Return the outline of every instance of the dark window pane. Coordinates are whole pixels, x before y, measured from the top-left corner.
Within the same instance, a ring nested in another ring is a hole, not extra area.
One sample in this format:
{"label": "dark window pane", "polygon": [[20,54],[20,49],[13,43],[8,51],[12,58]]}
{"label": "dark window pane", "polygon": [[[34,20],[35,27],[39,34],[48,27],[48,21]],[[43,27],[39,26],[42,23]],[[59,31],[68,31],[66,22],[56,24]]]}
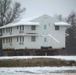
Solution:
{"label": "dark window pane", "polygon": [[31,28],[31,30],[36,30],[36,26],[34,25],[32,25]]}
{"label": "dark window pane", "polygon": [[36,36],[31,36],[31,41],[34,42],[36,41]]}
{"label": "dark window pane", "polygon": [[55,26],[55,30],[59,30],[59,26]]}
{"label": "dark window pane", "polygon": [[44,29],[46,29],[46,25],[44,25]]}

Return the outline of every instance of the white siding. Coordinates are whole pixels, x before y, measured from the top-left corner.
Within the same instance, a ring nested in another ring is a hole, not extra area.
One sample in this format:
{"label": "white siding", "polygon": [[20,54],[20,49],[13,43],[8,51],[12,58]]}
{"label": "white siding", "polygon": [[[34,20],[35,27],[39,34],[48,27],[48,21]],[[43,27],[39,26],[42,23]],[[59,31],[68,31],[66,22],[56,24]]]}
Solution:
{"label": "white siding", "polygon": [[[52,46],[53,48],[62,48],[65,47],[65,29],[66,27],[65,26],[59,26],[59,30],[55,30],[55,25],[54,25],[54,22],[57,22],[58,20],[56,20],[46,15],[45,16],[42,16],[38,18],[33,20],[33,21],[38,21],[40,23],[40,27],[39,28],[40,30],[39,31],[40,34],[43,34],[44,36],[42,37],[43,38],[43,41],[41,41],[42,42],[42,46]],[[45,44],[44,42],[45,35],[47,39],[47,42],[46,45]],[[54,37],[54,39],[52,37],[48,36],[48,34],[52,35]],[[44,29],[44,25],[48,25],[46,26],[46,30]],[[57,41],[59,41],[59,43]],[[55,40],[55,39],[57,39]],[[56,41],[56,40],[58,40]]]}
{"label": "white siding", "polygon": [[40,48],[41,44],[40,46],[40,37],[38,36],[36,36],[36,41],[34,42],[31,41],[31,36],[27,36],[29,37],[25,37],[25,44],[24,42],[25,48],[32,49],[36,49]]}

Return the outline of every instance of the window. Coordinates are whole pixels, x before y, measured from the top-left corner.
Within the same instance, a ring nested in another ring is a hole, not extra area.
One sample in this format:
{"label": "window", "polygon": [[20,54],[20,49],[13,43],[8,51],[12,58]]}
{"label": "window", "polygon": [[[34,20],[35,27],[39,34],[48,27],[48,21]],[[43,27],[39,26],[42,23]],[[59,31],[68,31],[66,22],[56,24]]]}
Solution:
{"label": "window", "polygon": [[10,42],[10,37],[9,39],[9,44]]}
{"label": "window", "polygon": [[36,36],[31,36],[31,41],[34,42],[36,41]]}
{"label": "window", "polygon": [[59,26],[55,26],[55,30],[59,30]]}
{"label": "window", "polygon": [[6,39],[6,43],[9,43],[9,39],[7,37]]}
{"label": "window", "polygon": [[22,37],[22,41],[24,42],[24,37]]}
{"label": "window", "polygon": [[3,34],[5,31],[5,29],[3,29]]}
{"label": "window", "polygon": [[12,37],[11,39],[11,44],[12,42]]}
{"label": "window", "polygon": [[9,37],[9,42],[10,44],[11,40]]}
{"label": "window", "polygon": [[24,25],[19,26],[20,28],[19,34],[20,33],[24,33]]}
{"label": "window", "polygon": [[44,42],[47,42],[47,40],[48,39],[44,38]]}
{"label": "window", "polygon": [[0,35],[0,37],[2,33],[1,32],[2,32],[0,28]]}
{"label": "window", "polygon": [[6,28],[6,33],[10,32],[10,28]]}
{"label": "window", "polygon": [[[24,42],[24,37],[22,37],[24,36],[20,37],[20,42]],[[17,38],[17,43],[18,41],[18,36]]]}
{"label": "window", "polygon": [[12,38],[6,38],[6,43],[12,43]]}
{"label": "window", "polygon": [[22,26],[22,30],[24,30],[24,26]]}
{"label": "window", "polygon": [[44,25],[44,29],[46,29],[46,25]]}
{"label": "window", "polygon": [[12,43],[12,38],[9,38],[9,43]]}
{"label": "window", "polygon": [[20,43],[21,41],[21,36],[20,38]]}
{"label": "window", "polygon": [[20,32],[21,30],[21,25],[20,27]]}
{"label": "window", "polygon": [[2,39],[3,43],[5,43],[5,39]]}
{"label": "window", "polygon": [[17,28],[18,30],[18,25]]}
{"label": "window", "polygon": [[18,36],[17,38],[17,43],[18,41]]}
{"label": "window", "polygon": [[6,29],[6,34],[7,32],[7,27]]}
{"label": "window", "polygon": [[36,26],[34,25],[32,25],[31,28],[31,30],[36,30]]}

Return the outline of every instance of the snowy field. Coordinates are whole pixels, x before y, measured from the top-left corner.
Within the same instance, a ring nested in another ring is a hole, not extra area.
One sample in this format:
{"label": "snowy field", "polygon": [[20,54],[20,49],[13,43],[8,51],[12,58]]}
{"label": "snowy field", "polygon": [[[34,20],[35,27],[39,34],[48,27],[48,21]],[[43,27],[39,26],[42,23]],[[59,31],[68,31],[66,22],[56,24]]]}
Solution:
{"label": "snowy field", "polygon": [[[64,67],[12,67],[14,68],[10,67],[9,68],[5,67],[1,67],[0,70],[0,75],[76,75],[76,70],[76,66],[71,66],[73,67],[69,66],[71,67],[66,67],[62,66]],[[74,73],[66,72],[64,72],[69,70],[73,70],[72,71],[74,70],[75,72]]]}
{"label": "snowy field", "polygon": [[76,61],[76,56],[3,56],[5,57],[0,57],[0,59],[26,59],[39,58],[53,58],[66,60],[72,60]]}
{"label": "snowy field", "polygon": [[[67,66],[69,67],[65,66],[66,67],[63,66],[61,67],[0,67],[0,75],[76,75],[76,66]],[[4,57],[0,57],[0,60],[5,59],[26,59],[39,58],[53,58],[67,60],[72,60],[76,61],[76,56],[2,56]],[[72,72],[70,72],[71,70]],[[73,72],[73,71],[74,71],[75,72]]]}

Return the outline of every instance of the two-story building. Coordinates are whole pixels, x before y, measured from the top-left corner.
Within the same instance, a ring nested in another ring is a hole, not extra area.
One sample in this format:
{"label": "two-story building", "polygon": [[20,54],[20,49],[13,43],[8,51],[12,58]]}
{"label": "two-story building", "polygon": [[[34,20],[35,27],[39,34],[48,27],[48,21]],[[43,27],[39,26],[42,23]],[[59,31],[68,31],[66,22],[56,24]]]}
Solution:
{"label": "two-story building", "polygon": [[13,50],[22,49],[41,49],[41,47],[50,47],[58,49],[61,48],[65,48],[65,31],[67,27],[68,25],[69,27],[69,24],[64,22],[60,22],[60,21],[47,15],[43,15],[38,17],[32,18],[26,18],[21,20],[17,22],[8,24],[1,27],[0,28],[1,30],[2,28],[2,36],[0,36],[1,39],[2,37],[2,46],[3,50],[7,49],[5,50],[15,49]]}

